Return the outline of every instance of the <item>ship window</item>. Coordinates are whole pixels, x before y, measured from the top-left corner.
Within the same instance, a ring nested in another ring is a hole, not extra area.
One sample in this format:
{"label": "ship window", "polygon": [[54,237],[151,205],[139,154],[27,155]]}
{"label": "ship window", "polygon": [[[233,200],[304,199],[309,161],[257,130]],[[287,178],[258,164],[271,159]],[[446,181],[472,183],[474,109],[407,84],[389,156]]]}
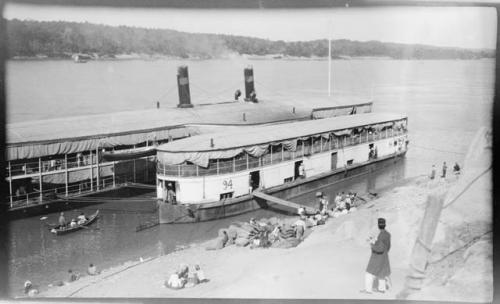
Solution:
{"label": "ship window", "polygon": [[289,177],[284,179],[284,183],[292,182],[293,181],[293,177]]}
{"label": "ship window", "polygon": [[229,199],[227,198],[232,198],[233,194],[233,192],[228,192],[226,193],[221,193],[220,196],[220,200]]}
{"label": "ship window", "polygon": [[347,165],[352,165],[354,160],[352,159],[351,159],[347,161]]}

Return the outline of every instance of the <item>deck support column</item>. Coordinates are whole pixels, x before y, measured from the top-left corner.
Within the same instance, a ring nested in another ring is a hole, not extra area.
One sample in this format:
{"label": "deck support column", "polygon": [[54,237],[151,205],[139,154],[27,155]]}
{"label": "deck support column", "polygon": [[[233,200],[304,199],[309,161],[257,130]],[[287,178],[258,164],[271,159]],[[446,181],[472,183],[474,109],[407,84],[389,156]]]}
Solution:
{"label": "deck support column", "polygon": [[284,147],[282,143],[281,145],[281,160],[283,163],[284,159]]}
{"label": "deck support column", "polygon": [[[136,180],[136,160],[134,157],[133,162],[133,181],[135,184]],[[136,147],[135,145],[134,145],[133,146],[134,151]]]}
{"label": "deck support column", "polygon": [[246,158],[246,168],[248,171],[249,167],[249,158],[248,153],[245,152]]}
{"label": "deck support column", "polygon": [[42,196],[43,198],[42,190],[43,192],[42,185],[42,164],[41,157],[39,157],[39,185],[40,197],[40,201],[41,203],[43,199]]}
{"label": "deck support column", "polygon": [[219,159],[217,159],[216,162],[216,170],[217,168],[216,172],[218,176],[219,174]]}
{"label": "deck support column", "polygon": [[113,161],[113,165],[112,176],[113,188],[117,187],[116,186],[115,175],[115,163],[117,162]]}
{"label": "deck support column", "polygon": [[93,191],[93,155],[92,150],[88,151],[90,152],[90,190]]}
{"label": "deck support column", "polygon": [[235,165],[236,161],[236,157],[233,157],[233,173],[236,172],[236,163]]}
{"label": "deck support column", "polygon": [[9,160],[8,164],[9,182],[9,188],[10,206],[12,209],[13,205],[13,200],[12,195],[13,197],[12,186],[12,180],[11,167],[11,163]]}
{"label": "deck support column", "polygon": [[65,195],[67,198],[68,194],[68,163],[67,154],[65,154],[64,164],[65,168]]}
{"label": "deck support column", "polygon": [[272,145],[269,145],[270,153],[270,164],[274,163],[273,162],[273,152]]}
{"label": "deck support column", "polygon": [[99,162],[99,147],[97,147],[96,150],[96,171],[97,169],[96,176],[96,191],[98,191],[100,186]]}

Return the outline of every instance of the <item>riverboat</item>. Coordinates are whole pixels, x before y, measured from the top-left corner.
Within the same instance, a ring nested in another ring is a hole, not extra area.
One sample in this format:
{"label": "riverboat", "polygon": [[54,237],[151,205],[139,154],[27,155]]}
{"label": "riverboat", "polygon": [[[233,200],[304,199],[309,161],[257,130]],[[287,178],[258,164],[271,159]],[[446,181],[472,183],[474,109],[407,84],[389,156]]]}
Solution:
{"label": "riverboat", "polygon": [[[283,199],[298,195],[342,180],[351,176],[362,174],[390,164],[404,156],[408,148],[407,117],[401,114],[387,113],[364,113],[360,114],[260,126],[250,126],[226,131],[200,135],[167,143],[157,147],[157,197],[159,201],[159,223],[186,223],[212,220],[235,215],[261,208],[282,209],[279,202],[261,200],[255,191]],[[167,191],[175,191],[175,201],[171,200],[172,194]]]}
{"label": "riverboat", "polygon": [[62,235],[77,231],[85,228],[90,225],[98,219],[99,211],[98,209],[94,214],[89,217],[87,221],[82,224],[75,227],[59,227],[51,228],[51,230],[50,231],[56,235]]}

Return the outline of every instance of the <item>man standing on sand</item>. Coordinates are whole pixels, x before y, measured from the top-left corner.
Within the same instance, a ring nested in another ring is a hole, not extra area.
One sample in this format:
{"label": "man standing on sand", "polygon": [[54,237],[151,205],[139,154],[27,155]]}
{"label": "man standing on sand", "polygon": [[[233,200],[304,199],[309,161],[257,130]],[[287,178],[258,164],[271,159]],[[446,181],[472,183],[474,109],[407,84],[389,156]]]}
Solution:
{"label": "man standing on sand", "polygon": [[446,162],[443,162],[442,171],[442,176],[440,177],[445,178],[446,178],[446,174],[447,168]]}
{"label": "man standing on sand", "polygon": [[372,238],[369,239],[372,251],[368,265],[366,269],[365,280],[365,289],[360,292],[371,294],[373,291],[373,282],[376,277],[378,280],[378,292],[384,293],[386,290],[386,284],[389,284],[386,280],[389,276],[391,272],[388,254],[391,245],[390,242],[391,237],[390,233],[385,230],[386,222],[384,218],[378,218],[378,227],[380,232],[376,240]]}

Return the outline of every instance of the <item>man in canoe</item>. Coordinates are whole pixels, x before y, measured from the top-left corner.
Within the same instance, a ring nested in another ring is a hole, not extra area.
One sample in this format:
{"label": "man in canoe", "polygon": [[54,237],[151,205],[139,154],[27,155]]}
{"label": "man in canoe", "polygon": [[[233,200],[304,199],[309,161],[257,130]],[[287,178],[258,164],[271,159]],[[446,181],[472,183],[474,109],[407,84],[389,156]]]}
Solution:
{"label": "man in canoe", "polygon": [[87,221],[87,219],[83,212],[81,212],[79,216],[77,218],[77,224],[80,225],[81,225]]}
{"label": "man in canoe", "polygon": [[67,225],[66,220],[64,216],[64,213],[62,212],[60,213],[59,222],[59,226],[61,227],[65,227]]}

